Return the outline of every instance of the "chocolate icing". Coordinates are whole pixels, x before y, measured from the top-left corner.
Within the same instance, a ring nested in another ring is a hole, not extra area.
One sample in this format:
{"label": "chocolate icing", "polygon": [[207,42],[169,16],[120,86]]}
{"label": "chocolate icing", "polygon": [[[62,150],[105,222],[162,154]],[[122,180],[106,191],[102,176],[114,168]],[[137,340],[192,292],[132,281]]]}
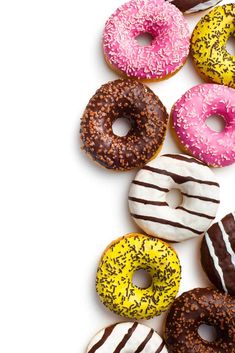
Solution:
{"label": "chocolate icing", "polygon": [[[185,293],[184,293],[174,301],[167,316],[165,328],[165,337],[167,346],[170,353],[235,353],[235,299],[228,295],[222,293],[217,290],[208,288],[197,288]],[[198,327],[203,324],[211,325],[217,329],[217,337],[215,341],[209,342],[201,338],[198,333]]]}
{"label": "chocolate icing", "polygon": [[[222,279],[216,268],[215,264],[213,260],[213,255],[210,253],[206,239],[206,235],[203,239],[201,247],[201,261],[203,268],[211,282],[220,290],[224,290],[222,282],[224,279],[225,290],[231,295],[235,296],[235,267],[230,254],[227,249],[225,241],[227,241],[228,246],[231,245],[231,250],[235,257],[235,222],[234,215],[231,213],[224,217],[221,221],[212,225],[209,229],[207,233],[213,247],[214,253],[218,260],[218,266],[220,267],[223,277]],[[223,231],[226,233],[224,238]]]}
{"label": "chocolate icing", "polygon": [[[102,86],[91,99],[86,108],[81,121],[81,138],[84,150],[97,162],[108,169],[119,170],[129,170],[133,168],[141,167],[147,163],[156,153],[163,142],[166,131],[168,119],[168,115],[165,108],[157,96],[147,87],[143,84],[137,81],[129,79],[119,80],[108,83]],[[116,119],[126,117],[131,123],[131,128],[127,135],[123,137],[116,136],[112,130],[112,125]]]}
{"label": "chocolate icing", "polygon": [[[167,0],[169,1],[183,12],[193,9],[195,7],[200,4],[208,2],[208,0],[172,0],[174,1]],[[215,0],[215,5],[220,1],[218,1]],[[210,7],[212,6],[208,6],[208,8]],[[199,11],[199,10],[200,9],[196,10]]]}

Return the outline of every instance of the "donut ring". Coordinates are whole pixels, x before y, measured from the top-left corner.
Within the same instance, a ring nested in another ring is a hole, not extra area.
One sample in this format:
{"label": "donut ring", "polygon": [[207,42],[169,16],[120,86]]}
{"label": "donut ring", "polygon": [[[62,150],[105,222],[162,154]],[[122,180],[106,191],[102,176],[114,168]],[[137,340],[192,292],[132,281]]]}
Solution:
{"label": "donut ring", "polygon": [[[183,149],[208,165],[215,167],[222,167],[230,165],[235,162],[235,90],[225,86],[213,84],[201,84],[190,89],[176,102],[172,109],[171,118],[172,123],[176,137]],[[216,132],[209,128],[205,122],[207,118],[214,114],[219,115],[225,120],[225,126],[224,130],[220,132]]]}
{"label": "donut ring", "polygon": [[[81,137],[83,148],[89,156],[101,165],[106,168],[114,170],[123,171],[143,166],[149,160],[159,153],[165,137],[168,120],[168,115],[165,108],[159,99],[150,89],[140,82],[128,79],[110,82],[102,86],[91,99],[86,108],[81,121]],[[128,118],[131,124],[131,128],[127,135],[123,137],[118,136],[113,133],[112,126],[114,121],[119,118]]]}
{"label": "donut ring", "polygon": [[[212,171],[198,160],[182,154],[167,154],[154,159],[145,166],[138,172],[131,185],[129,195],[129,207],[131,215],[138,226],[150,235],[171,241],[178,242],[183,241],[201,235],[208,229],[216,214],[219,203],[219,186]],[[174,209],[169,206],[167,202],[167,194],[171,189],[176,189],[180,190],[183,200],[181,205]]]}
{"label": "donut ring", "polygon": [[212,225],[207,232],[204,237],[201,246],[201,260],[202,266],[204,270],[208,277],[215,286],[219,289],[231,295],[235,296],[235,212],[234,212],[227,215],[220,221]]}
{"label": "donut ring", "polygon": [[[167,309],[177,295],[179,289],[181,274],[180,262],[176,253],[169,245],[159,240],[140,234],[132,233],[111,243],[105,251],[98,267],[96,279],[96,289],[102,303],[112,311],[119,315],[136,319],[148,319],[160,314]],[[152,284],[147,288],[139,288],[133,284],[132,280],[134,273],[141,269],[149,272],[152,278]]]}
{"label": "donut ring", "polygon": [[[231,297],[213,289],[205,288],[198,288],[185,293],[184,293],[174,301],[167,316],[165,327],[165,336],[167,347],[170,353],[235,353],[235,300]],[[213,342],[209,342],[201,338],[198,333],[198,329],[203,323],[215,327],[217,330],[217,339]]]}
{"label": "donut ring", "polygon": [[123,353],[133,352],[144,353],[168,353],[168,352],[162,339],[156,332],[145,325],[134,322],[125,322],[121,323],[117,323],[99,331],[93,338],[90,342],[87,348],[86,353],[95,353],[98,349],[100,353],[116,353],[121,351]]}
{"label": "donut ring", "polygon": [[[189,54],[190,40],[190,35],[188,25],[181,12],[174,6],[163,0],[131,0],[118,8],[106,23],[103,36],[103,47],[105,59],[112,69],[120,74],[133,78],[157,80],[163,79],[173,74],[183,66]],[[144,47],[138,44],[135,38],[144,33],[149,33],[153,38],[152,43]]]}
{"label": "donut ring", "polygon": [[193,13],[200,11],[203,11],[209,8],[214,6],[220,2],[222,1],[220,0],[166,0],[168,1],[172,4],[174,5],[180,10],[186,14]]}
{"label": "donut ring", "polygon": [[193,32],[191,42],[191,49],[195,66],[200,75],[207,81],[213,82],[226,85],[235,88],[235,57],[228,53],[226,49],[226,43],[230,36],[234,36],[235,32],[235,4],[226,4],[228,5],[219,6],[213,9],[199,21]]}

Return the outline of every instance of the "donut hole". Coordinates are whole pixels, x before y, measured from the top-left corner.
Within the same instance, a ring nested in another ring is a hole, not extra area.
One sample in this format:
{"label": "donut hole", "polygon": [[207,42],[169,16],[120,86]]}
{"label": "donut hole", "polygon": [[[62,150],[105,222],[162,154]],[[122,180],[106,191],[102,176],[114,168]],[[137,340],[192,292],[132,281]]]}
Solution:
{"label": "donut hole", "polygon": [[226,49],[229,54],[233,56],[235,56],[235,37],[231,36],[231,38],[230,36],[226,44]]}
{"label": "donut hole", "polygon": [[216,341],[217,337],[217,329],[213,326],[205,324],[203,324],[199,326],[198,331],[199,336],[204,340],[208,342],[212,342]]}
{"label": "donut hole", "polygon": [[208,128],[209,127],[212,131],[216,132],[220,132],[224,131],[226,124],[224,119],[223,116],[216,114],[215,114],[208,117],[205,122]]}
{"label": "donut hole", "polygon": [[112,125],[112,129],[114,134],[117,136],[122,137],[126,136],[131,129],[132,127],[130,119],[129,119],[125,117],[121,117],[117,119],[116,119]]}
{"label": "donut hole", "polygon": [[148,271],[143,269],[137,269],[133,275],[132,279],[132,283],[137,287],[141,289],[146,289],[150,287],[152,283],[152,277]]}
{"label": "donut hole", "polygon": [[151,45],[154,38],[152,34],[148,32],[147,32],[139,34],[136,38],[135,36],[135,39],[139,45],[143,47],[148,46],[150,46]]}
{"label": "donut hole", "polygon": [[175,209],[181,205],[183,201],[183,196],[180,190],[178,189],[172,189],[167,193],[166,197],[166,201],[169,207]]}

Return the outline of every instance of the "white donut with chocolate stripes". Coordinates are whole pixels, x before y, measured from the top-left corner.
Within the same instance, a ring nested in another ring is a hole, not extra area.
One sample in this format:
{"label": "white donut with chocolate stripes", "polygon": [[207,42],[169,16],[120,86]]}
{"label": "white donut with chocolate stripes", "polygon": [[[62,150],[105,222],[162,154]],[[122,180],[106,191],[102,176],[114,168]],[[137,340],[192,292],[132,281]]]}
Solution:
{"label": "white donut with chocolate stripes", "polygon": [[[187,155],[181,154],[166,154],[151,161],[138,172],[130,187],[129,198],[129,207],[131,215],[139,227],[144,230],[147,234],[171,241],[178,242],[186,240],[203,234],[209,227],[216,215],[219,204],[219,184],[216,182],[214,173],[205,165],[196,159]],[[167,193],[173,189],[177,189],[181,192],[183,203],[176,208],[170,207],[167,202]]]}
{"label": "white donut with chocolate stripes", "polygon": [[152,353],[166,353],[168,352],[162,339],[154,330],[142,324],[135,322],[126,322],[124,323],[118,323],[101,330],[90,342],[87,349],[86,353]]}

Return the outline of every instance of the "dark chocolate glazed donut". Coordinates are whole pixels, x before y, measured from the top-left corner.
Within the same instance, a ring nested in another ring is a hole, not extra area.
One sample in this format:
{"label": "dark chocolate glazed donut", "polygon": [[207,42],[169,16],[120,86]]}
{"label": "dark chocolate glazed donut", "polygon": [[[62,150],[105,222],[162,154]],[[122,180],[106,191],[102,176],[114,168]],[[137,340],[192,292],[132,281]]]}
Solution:
{"label": "dark chocolate glazed donut", "polygon": [[230,294],[231,295],[235,296],[235,212],[234,212],[227,215],[220,221],[212,225],[206,233],[203,239],[201,247],[201,261],[203,268],[211,282],[219,289]]}
{"label": "dark chocolate glazed donut", "polygon": [[[184,293],[174,301],[167,316],[165,328],[165,338],[169,353],[235,353],[235,299],[228,295],[224,294],[217,290],[208,288],[197,288],[185,293]],[[217,334],[215,341],[211,342],[205,340],[201,338],[198,332],[198,327],[203,324],[207,324],[216,328]]]}
{"label": "dark chocolate glazed donut", "polygon": [[188,13],[192,13],[208,9],[209,8],[214,6],[222,0],[166,0],[170,2],[178,8],[183,12]]}
{"label": "dark chocolate glazed donut", "polygon": [[[120,79],[108,83],[102,86],[90,100],[83,115],[81,122],[81,131],[82,148],[97,162],[106,168],[120,171],[129,170],[133,168],[141,167],[149,161],[159,151],[165,136],[168,120],[168,115],[165,108],[157,96],[145,85],[137,81],[129,79]],[[118,136],[113,133],[112,126],[114,122],[119,118],[127,118],[131,124],[131,128],[127,135],[123,137]]]}

